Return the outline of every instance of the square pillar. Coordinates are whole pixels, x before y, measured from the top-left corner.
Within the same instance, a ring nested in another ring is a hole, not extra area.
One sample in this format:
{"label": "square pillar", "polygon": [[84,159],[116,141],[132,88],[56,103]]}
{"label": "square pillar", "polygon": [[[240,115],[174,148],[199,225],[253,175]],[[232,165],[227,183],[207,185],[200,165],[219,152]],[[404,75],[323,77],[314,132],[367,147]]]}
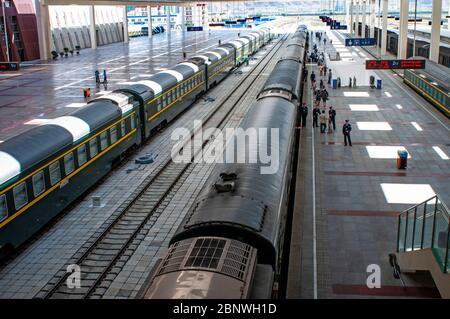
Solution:
{"label": "square pillar", "polygon": [[182,31],[185,31],[186,25],[185,27],[186,22],[185,15],[185,7],[183,6],[181,6],[181,27]]}
{"label": "square pillar", "polygon": [[386,55],[387,51],[387,37],[388,17],[388,0],[382,0],[382,13],[383,17],[382,24],[382,29],[381,52],[381,56]]}
{"label": "square pillar", "polygon": [[360,0],[356,0],[355,6],[356,10],[355,27],[356,33],[356,37],[358,37],[360,36],[359,27],[359,21],[360,5]]}
{"label": "square pillar", "polygon": [[399,31],[398,50],[397,57],[400,59],[406,59],[407,55],[408,30],[409,8],[409,0],[400,0],[400,12]]}
{"label": "square pillar", "polygon": [[92,4],[92,6],[89,6],[89,23],[90,37],[91,47],[92,49],[96,49],[97,47],[97,38],[96,29],[95,8]]}
{"label": "square pillar", "polygon": [[44,5],[38,1],[35,1],[35,5],[37,24],[37,29],[39,45],[40,59],[43,60],[47,60],[51,59],[51,43],[52,39],[51,32],[51,27],[49,13],[49,5]]}
{"label": "square pillar", "polygon": [[371,0],[371,7],[370,24],[370,37],[374,38],[375,37],[375,33],[376,15],[376,4],[375,0]]}
{"label": "square pillar", "polygon": [[354,7],[353,0],[350,0],[349,3],[349,16],[350,14],[349,28],[350,34],[353,35],[354,31],[354,26],[353,28],[354,20]]}
{"label": "square pillar", "polygon": [[149,29],[148,36],[150,38],[151,38],[153,34],[152,31],[152,19],[151,10],[151,6],[147,6],[148,25],[148,31]]}
{"label": "square pillar", "polygon": [[127,10],[127,5],[126,5],[124,6],[123,7],[123,35],[124,43],[128,43],[129,42],[128,27]]}
{"label": "square pillar", "polygon": [[170,6],[166,6],[166,28],[168,33],[172,32],[171,31],[170,13]]}
{"label": "square pillar", "polygon": [[363,1],[362,6],[362,24],[361,33],[361,37],[365,38],[366,36],[366,31],[365,33],[366,27],[366,23],[367,11],[366,0],[361,0]]}
{"label": "square pillar", "polygon": [[430,51],[430,55],[429,59],[434,62],[438,63],[439,61],[440,38],[441,28],[442,3],[442,0],[433,0],[432,13],[432,23],[431,34]]}

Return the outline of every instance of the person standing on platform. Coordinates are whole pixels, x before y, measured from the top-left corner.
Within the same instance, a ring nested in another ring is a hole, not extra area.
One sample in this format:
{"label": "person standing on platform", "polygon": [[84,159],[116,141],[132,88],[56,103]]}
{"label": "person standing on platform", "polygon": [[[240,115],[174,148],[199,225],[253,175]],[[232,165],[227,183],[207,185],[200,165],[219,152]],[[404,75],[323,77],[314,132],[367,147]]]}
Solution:
{"label": "person standing on platform", "polygon": [[352,79],[353,78],[349,77],[349,88],[352,88]]}
{"label": "person standing on platform", "polygon": [[306,126],[306,122],[308,114],[308,108],[306,104],[307,103],[303,103],[303,106],[301,108],[301,117],[302,121],[301,126],[304,127]]}
{"label": "person standing on platform", "polygon": [[325,115],[325,110],[322,110],[322,113],[320,115],[320,125],[321,133],[325,133],[326,132],[327,118],[326,113]]}
{"label": "person standing on platform", "polygon": [[346,147],[348,141],[349,146],[352,147],[351,136],[350,136],[352,128],[350,122],[349,124],[349,120],[345,120],[345,124],[343,126],[344,144]]}
{"label": "person standing on platform", "polygon": [[324,65],[324,75],[326,78],[327,74],[327,67],[325,63]]}
{"label": "person standing on platform", "polygon": [[304,82],[306,82],[308,77],[308,71],[306,67],[305,67],[303,72],[303,76]]}
{"label": "person standing on platform", "polygon": [[327,84],[331,85],[329,84],[331,84],[332,76],[332,71],[330,68],[328,76],[328,80]]}
{"label": "person standing on platform", "polygon": [[100,74],[98,70],[96,70],[95,73],[95,78],[97,86],[101,85],[100,84]]}
{"label": "person standing on platform", "polygon": [[318,122],[319,117],[320,113],[320,111],[319,107],[316,106],[313,111],[313,128],[318,127],[319,127]]}
{"label": "person standing on platform", "polygon": [[333,106],[330,106],[329,113],[330,123],[331,123],[333,127],[333,131],[337,130],[336,129],[336,112],[334,108],[333,110]]}
{"label": "person standing on platform", "polygon": [[311,81],[311,85],[312,84],[315,82],[316,76],[314,72],[315,71],[312,71],[310,77]]}
{"label": "person standing on platform", "polygon": [[353,80],[353,87],[356,88],[356,78],[354,75]]}
{"label": "person standing on platform", "polygon": [[103,82],[106,83],[107,83],[107,76],[105,68],[103,71]]}

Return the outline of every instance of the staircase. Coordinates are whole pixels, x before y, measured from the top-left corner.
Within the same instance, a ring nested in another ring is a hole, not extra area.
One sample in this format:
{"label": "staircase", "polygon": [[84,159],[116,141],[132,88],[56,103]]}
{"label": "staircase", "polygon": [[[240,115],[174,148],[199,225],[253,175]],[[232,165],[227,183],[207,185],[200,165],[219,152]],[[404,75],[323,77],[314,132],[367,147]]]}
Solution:
{"label": "staircase", "polygon": [[449,223],[450,211],[437,195],[422,203],[412,207],[401,213],[398,218],[397,255],[398,264],[403,273],[422,271],[429,271],[440,293],[443,298],[450,299],[450,257],[449,253],[450,237],[450,227]]}

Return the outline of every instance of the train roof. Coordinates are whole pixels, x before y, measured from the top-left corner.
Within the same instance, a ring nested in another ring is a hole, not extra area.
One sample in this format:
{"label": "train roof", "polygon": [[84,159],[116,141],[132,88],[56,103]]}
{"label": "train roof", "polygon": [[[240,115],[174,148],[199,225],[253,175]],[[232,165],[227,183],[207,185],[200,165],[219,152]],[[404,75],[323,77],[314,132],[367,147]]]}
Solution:
{"label": "train roof", "polygon": [[39,126],[30,129],[17,136],[7,140],[0,145],[0,186],[10,179],[31,168],[35,165],[55,154],[59,151],[86,137],[93,131],[113,120],[121,117],[123,109],[107,98],[101,98],[90,103],[86,106],[69,115],[56,118]]}
{"label": "train roof", "polygon": [[299,79],[299,70],[301,66],[299,62],[289,59],[285,60],[280,60],[276,65],[270,76],[263,87],[262,91],[277,89],[281,89],[289,92],[296,96],[297,96],[297,92],[295,91],[297,87]]}

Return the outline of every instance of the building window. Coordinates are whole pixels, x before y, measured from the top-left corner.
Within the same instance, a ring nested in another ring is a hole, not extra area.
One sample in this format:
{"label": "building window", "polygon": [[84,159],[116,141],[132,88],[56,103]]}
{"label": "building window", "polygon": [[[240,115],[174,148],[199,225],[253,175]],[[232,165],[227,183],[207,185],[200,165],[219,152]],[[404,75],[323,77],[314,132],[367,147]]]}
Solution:
{"label": "building window", "polygon": [[52,186],[56,184],[56,183],[60,181],[61,177],[59,161],[56,161],[49,166],[50,180]]}
{"label": "building window", "polygon": [[44,192],[45,188],[45,183],[44,172],[42,171],[40,171],[32,177],[33,191],[35,199],[37,197]]}
{"label": "building window", "polygon": [[15,187],[14,187],[13,191],[15,206],[16,210],[18,210],[24,206],[28,201],[27,191],[25,182],[22,182],[22,183]]}

